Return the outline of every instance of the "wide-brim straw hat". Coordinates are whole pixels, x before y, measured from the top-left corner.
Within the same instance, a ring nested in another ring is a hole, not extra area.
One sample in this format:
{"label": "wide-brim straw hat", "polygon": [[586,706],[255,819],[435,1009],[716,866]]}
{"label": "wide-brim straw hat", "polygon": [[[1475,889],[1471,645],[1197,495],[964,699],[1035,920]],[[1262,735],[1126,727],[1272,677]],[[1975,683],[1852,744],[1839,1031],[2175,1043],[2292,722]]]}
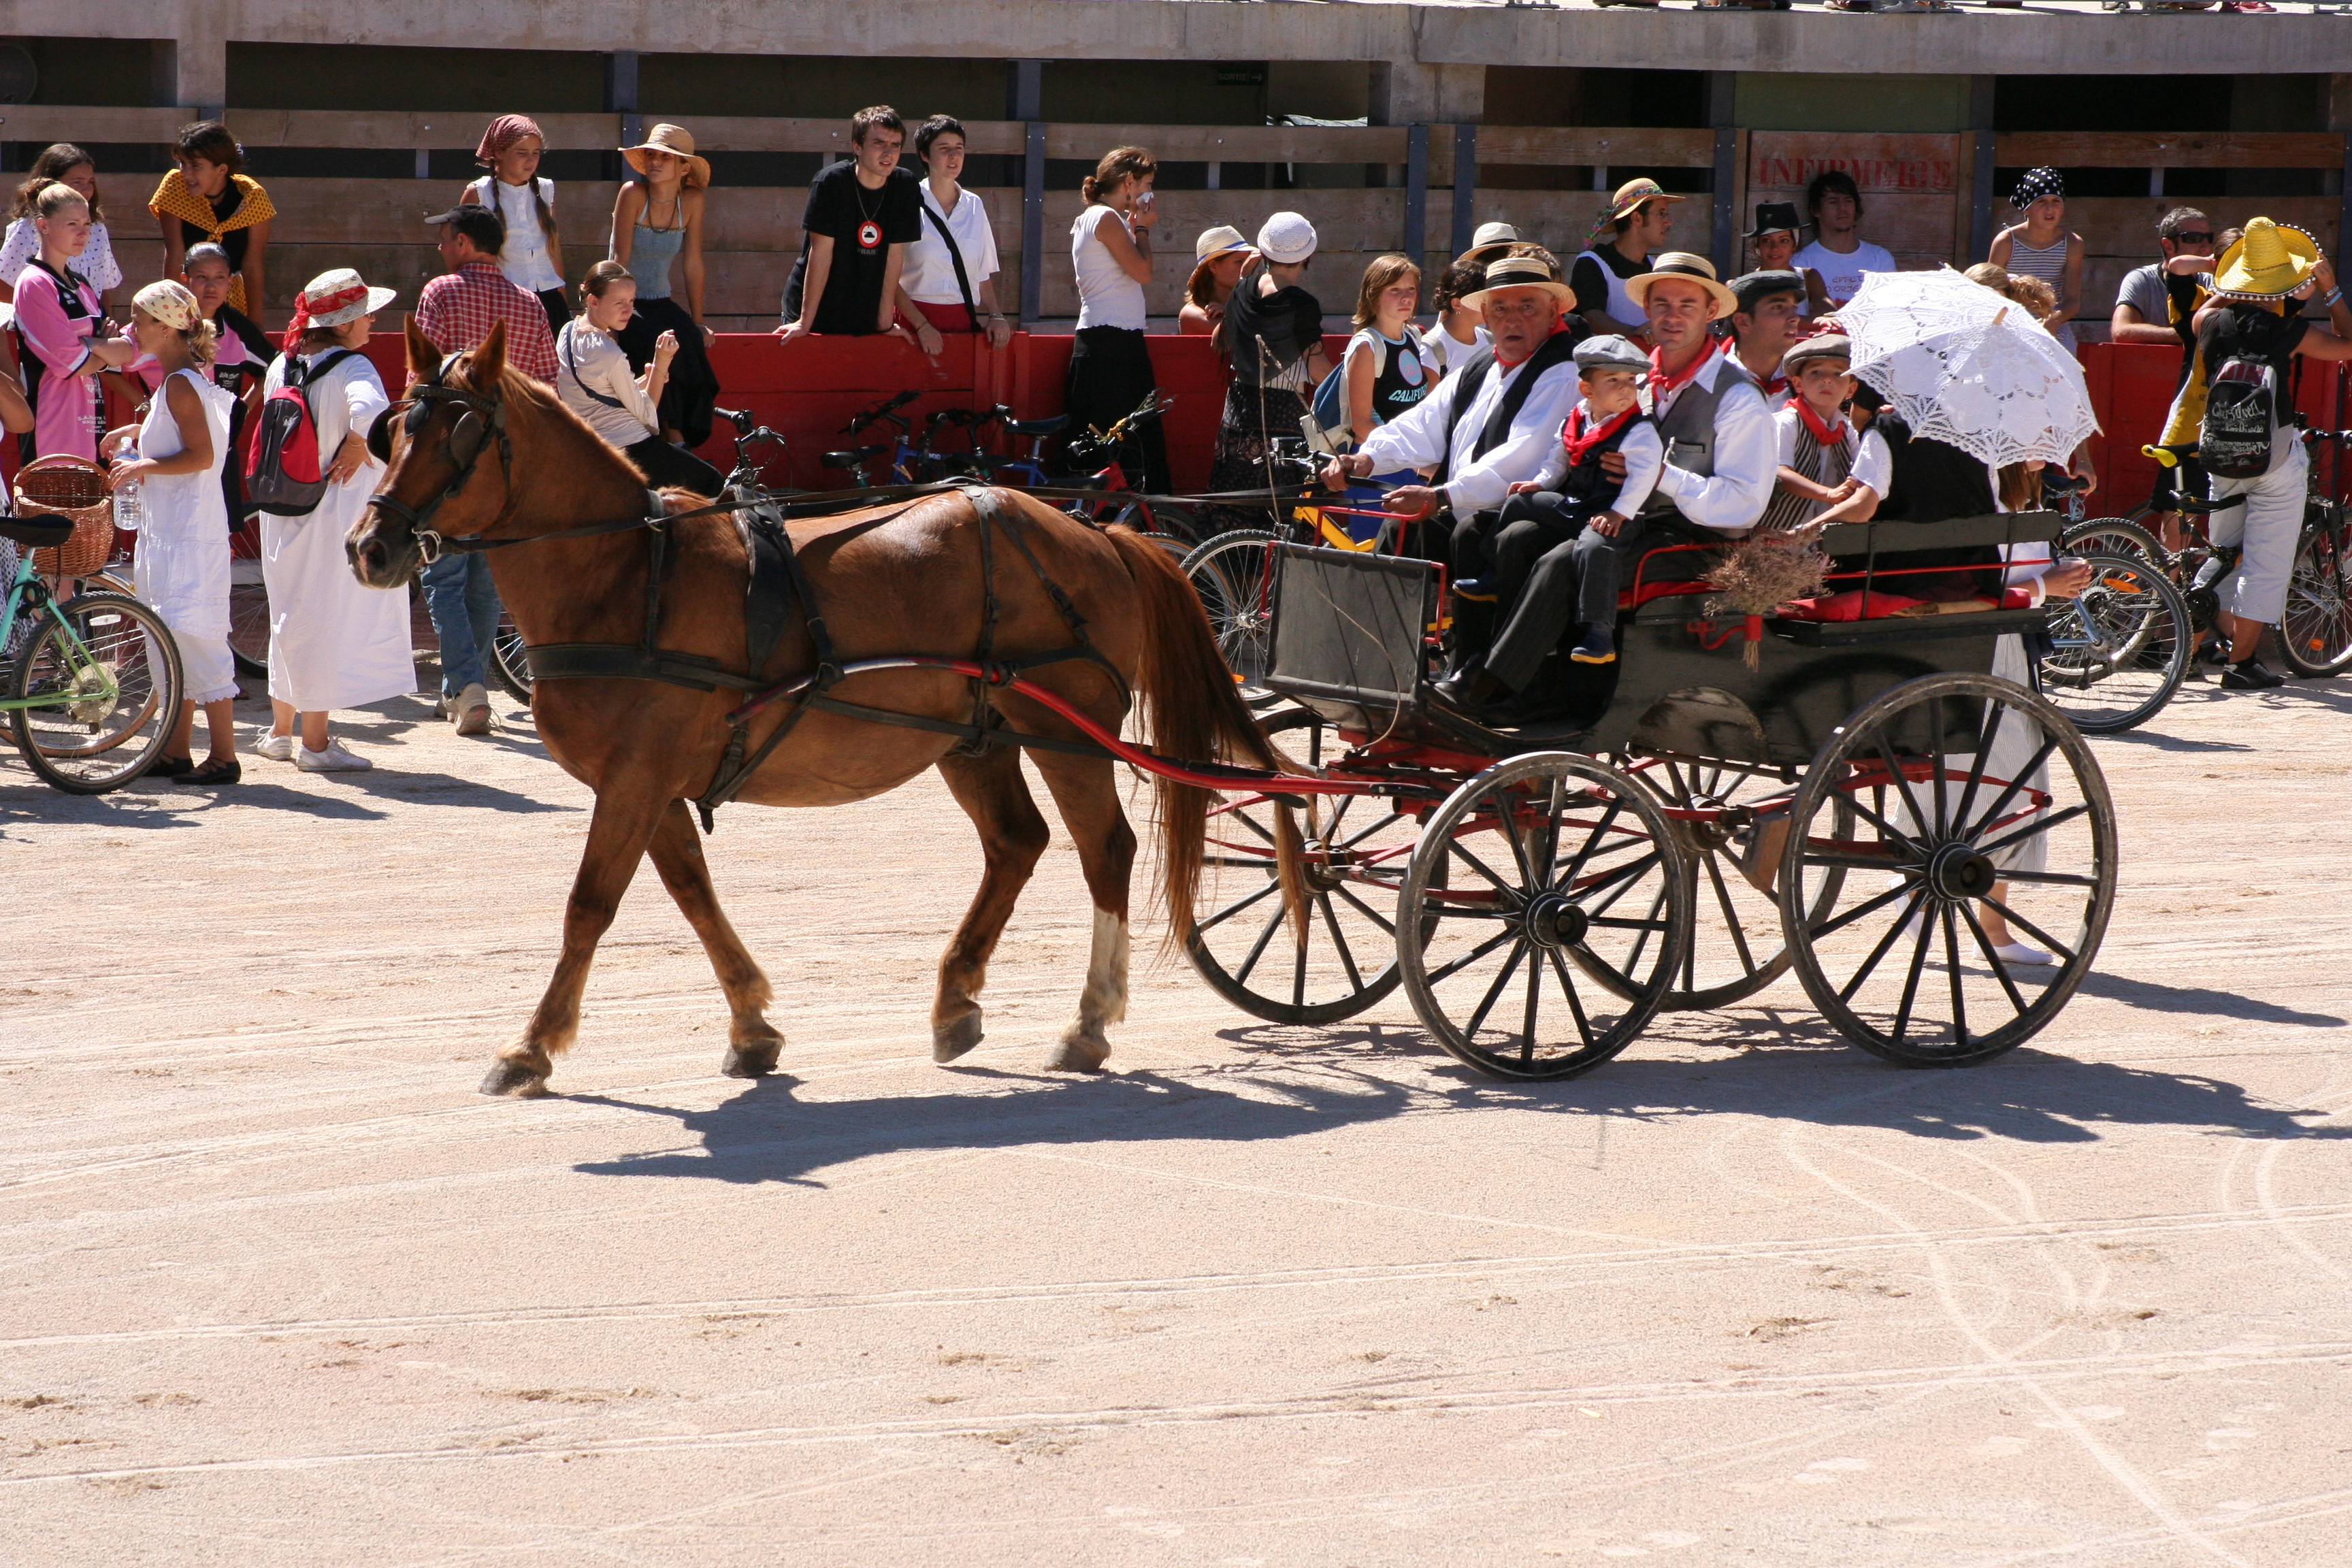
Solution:
{"label": "wide-brim straw hat", "polygon": [[678,125],[664,122],[656,125],[640,144],[617,149],[632,168],[641,174],[646,172],[644,154],[650,150],[676,154],[688,165],[683,184],[695,188],[707,187],[709,182],[709,164],[707,159],[696,155],[694,140],[690,133]]}
{"label": "wide-brim straw hat", "polygon": [[1672,279],[1690,281],[1701,285],[1716,305],[1711,320],[1723,320],[1738,309],[1738,297],[1717,279],[1712,263],[1702,256],[1685,252],[1665,252],[1654,259],[1651,270],[1626,280],[1625,290],[1633,302],[1646,310],[1649,287],[1657,281]]}
{"label": "wide-brim straw hat", "polygon": [[1229,225],[1221,225],[1203,231],[1197,237],[1195,243],[1196,260],[1187,283],[1188,289],[1207,268],[1219,258],[1237,254],[1246,254],[1250,249],[1249,241],[1238,229]]}
{"label": "wide-brim straw hat", "polygon": [[306,330],[340,326],[363,316],[379,314],[398,297],[395,289],[367,286],[356,269],[340,268],[318,276],[303,288],[296,302],[296,319]]}
{"label": "wide-brim straw hat", "polygon": [[2230,247],[2215,263],[2213,294],[2244,300],[2266,300],[2283,299],[2310,280],[2319,258],[2319,247],[2311,236],[2296,226],[2278,225],[2267,217],[2258,216],[2249,220],[2242,237]]}
{"label": "wide-brim straw hat", "polygon": [[1456,263],[1472,262],[1483,264],[1495,255],[1521,241],[1515,226],[1497,221],[1480,225],[1474,233],[1473,245],[1454,259]]}
{"label": "wide-brim straw hat", "polygon": [[1535,256],[1505,256],[1487,264],[1484,287],[1458,301],[1465,308],[1483,310],[1490,295],[1506,289],[1539,288],[1547,291],[1564,310],[1575,307],[1575,292],[1554,278],[1552,268]]}

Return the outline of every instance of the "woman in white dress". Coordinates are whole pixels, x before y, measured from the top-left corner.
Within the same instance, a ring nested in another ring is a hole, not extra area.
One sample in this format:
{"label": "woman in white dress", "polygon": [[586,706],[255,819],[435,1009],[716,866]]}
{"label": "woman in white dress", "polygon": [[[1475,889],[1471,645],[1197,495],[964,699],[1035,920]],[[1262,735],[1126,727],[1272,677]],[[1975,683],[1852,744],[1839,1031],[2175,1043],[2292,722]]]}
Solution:
{"label": "woman in white dress", "polygon": [[362,353],[374,316],[396,297],[394,289],[366,287],[357,272],[345,268],[316,278],[302,291],[287,337],[291,348],[269,367],[264,398],[284,387],[290,371],[304,378],[328,490],[311,513],[288,517],[261,515],[261,551],[272,618],[268,681],[274,717],[272,732],[254,745],[257,754],[318,773],[365,769],[373,764],[329,737],[328,713],[415,693],[409,604],[404,592],[373,590],[359,584],[347,561],[344,542],[382,476],[364,442],[366,433],[389,401],[376,371]]}
{"label": "woman in white dress", "polygon": [[[177,282],[161,279],[142,289],[134,298],[132,330],[139,347],[159,365],[163,380],[142,426],[118,428],[105,437],[114,485],[139,484],[142,518],[135,560],[135,592],[163,617],[179,648],[186,693],[172,735],[149,773],[197,787],[238,783],[241,769],[235,754],[233,705],[238,690],[229,643],[229,527],[219,473],[228,458],[229,413],[235,399],[207,374],[215,333],[190,291]],[[202,768],[192,761],[194,712],[200,704],[205,712],[211,749]]]}

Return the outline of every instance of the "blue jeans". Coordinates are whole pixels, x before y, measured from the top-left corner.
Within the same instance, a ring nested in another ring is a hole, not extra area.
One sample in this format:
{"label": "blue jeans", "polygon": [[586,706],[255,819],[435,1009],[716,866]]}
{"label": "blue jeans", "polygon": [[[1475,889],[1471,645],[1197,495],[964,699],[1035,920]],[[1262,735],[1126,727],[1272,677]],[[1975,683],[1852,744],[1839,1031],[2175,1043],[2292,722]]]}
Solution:
{"label": "blue jeans", "polygon": [[440,644],[443,696],[455,698],[470,684],[485,684],[484,660],[489,658],[501,608],[486,558],[478,554],[451,552],[425,568],[422,580],[427,605]]}

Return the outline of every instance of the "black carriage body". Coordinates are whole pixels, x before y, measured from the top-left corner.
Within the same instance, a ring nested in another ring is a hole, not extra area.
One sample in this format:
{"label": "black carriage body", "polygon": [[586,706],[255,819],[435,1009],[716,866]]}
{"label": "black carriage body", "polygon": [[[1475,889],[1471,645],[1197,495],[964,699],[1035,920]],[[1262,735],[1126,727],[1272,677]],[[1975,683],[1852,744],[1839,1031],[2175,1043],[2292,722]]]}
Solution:
{"label": "black carriage body", "polygon": [[[1791,768],[1803,766],[1851,714],[1892,687],[1931,673],[1990,673],[1998,637],[2040,628],[2044,613],[2032,608],[1836,623],[1765,618],[1756,669],[1744,662],[1745,617],[1706,616],[1703,593],[1658,596],[1620,616],[1618,661],[1595,668],[1553,658],[1542,675],[1571,715],[1561,722],[1500,733],[1469,722],[1427,699],[1429,637],[1438,619],[1440,571],[1433,562],[1278,543],[1271,687],[1347,731],[1498,756],[1541,750],[1663,752]],[[2063,519],[2028,512],[1920,524],[1895,522],[1832,527],[1822,541],[1842,573],[1870,572],[1882,553],[2055,539]],[[1974,703],[1951,703],[1942,712],[1946,749],[1966,750],[1981,719]],[[1937,739],[1924,731],[1905,741],[1929,751]]]}

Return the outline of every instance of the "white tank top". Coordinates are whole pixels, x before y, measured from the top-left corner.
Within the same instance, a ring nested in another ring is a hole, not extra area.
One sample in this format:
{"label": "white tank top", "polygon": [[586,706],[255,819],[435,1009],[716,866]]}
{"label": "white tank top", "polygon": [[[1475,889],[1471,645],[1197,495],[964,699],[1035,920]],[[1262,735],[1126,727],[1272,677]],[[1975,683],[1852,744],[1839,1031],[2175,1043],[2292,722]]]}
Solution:
{"label": "white tank top", "polygon": [[[510,281],[534,293],[562,289],[565,283],[551,258],[530,187],[509,185],[491,175],[478,180],[467,194],[481,194],[485,185],[495,194],[497,207],[505,224],[505,243],[499,258],[501,269]],[[535,181],[539,196],[553,206],[552,182],[541,177]]]}
{"label": "white tank top", "polygon": [[1116,210],[1104,204],[1092,204],[1083,209],[1072,225],[1072,256],[1081,303],[1077,330],[1106,326],[1141,331],[1147,325],[1144,289],[1114,258],[1097,232],[1104,222],[1120,223],[1124,221]]}
{"label": "white tank top", "polygon": [[1628,292],[1625,281],[1597,251],[1587,249],[1574,259],[1592,258],[1601,273],[1607,287],[1607,302],[1604,308],[1606,314],[1620,322],[1638,327],[1646,321],[1646,312]]}

